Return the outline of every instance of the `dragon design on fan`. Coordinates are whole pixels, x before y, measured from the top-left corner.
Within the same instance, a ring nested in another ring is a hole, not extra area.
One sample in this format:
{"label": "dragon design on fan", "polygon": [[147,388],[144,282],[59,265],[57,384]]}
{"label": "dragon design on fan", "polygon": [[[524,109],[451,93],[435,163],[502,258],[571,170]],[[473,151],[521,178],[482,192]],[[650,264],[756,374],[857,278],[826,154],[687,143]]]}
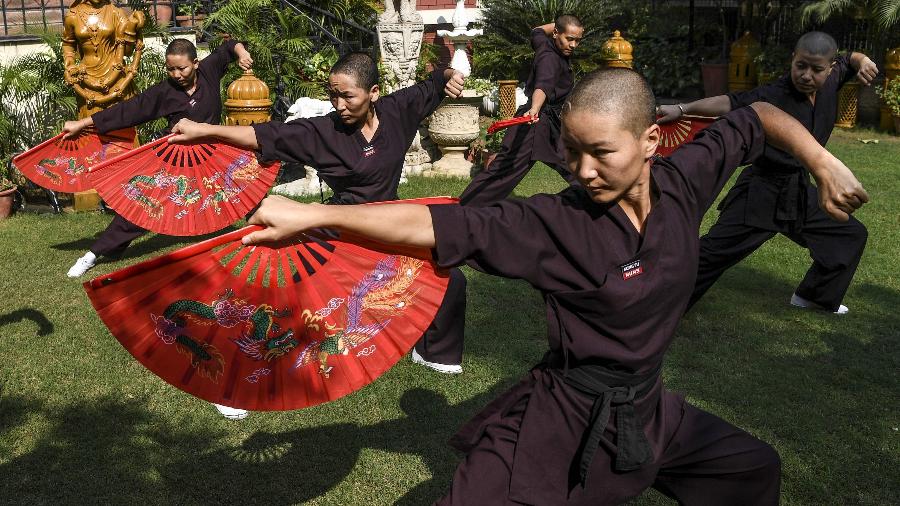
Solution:
{"label": "dragon design on fan", "polygon": [[160,170],[152,176],[146,175],[138,175],[131,178],[122,186],[125,196],[130,200],[137,202],[147,213],[151,217],[155,219],[161,218],[164,212],[164,208],[158,200],[145,194],[145,191],[171,188],[172,192],[168,195],[168,199],[177,205],[184,207],[194,204],[199,201],[201,195],[199,190],[190,186],[195,180],[183,175],[173,175]]}
{"label": "dragon design on fan", "polygon": [[[298,368],[318,361],[319,373],[328,379],[333,368],[327,364],[329,355],[348,355],[350,350],[367,342],[388,326],[392,317],[399,314],[409,308],[417,294],[417,290],[409,290],[424,261],[402,256],[388,256],[380,261],[353,289],[346,303],[346,315],[343,327],[326,325],[325,331],[338,330],[330,335],[327,331],[322,339],[313,341],[306,346],[299,355],[293,367]],[[344,302],[342,299],[332,299],[329,303],[328,314],[335,309],[329,307],[336,301]],[[362,323],[367,318],[374,321]],[[327,312],[320,309],[317,314]]]}
{"label": "dragon design on fan", "polygon": [[215,383],[224,371],[224,361],[220,352],[212,344],[199,342],[186,334],[188,323],[203,326],[217,325],[223,328],[239,327],[239,335],[229,339],[247,356],[256,360],[271,361],[287,354],[297,346],[292,328],[282,332],[275,319],[290,316],[290,310],[276,310],[268,304],[253,305],[242,299],[236,297],[230,288],[210,304],[184,299],[171,303],[160,316],[150,314],[155,326],[156,335],[166,344],[176,344],[180,352],[187,354],[191,357],[191,365]]}
{"label": "dragon design on fan", "polygon": [[[247,154],[241,154],[222,172],[218,172],[209,177],[203,177],[204,188],[215,191],[205,198],[200,208],[201,213],[211,205],[217,216],[220,212],[219,204],[225,202],[239,202],[238,196],[248,184],[254,181],[260,176],[261,170],[257,159]],[[219,184],[219,179],[224,179],[224,184]],[[236,184],[240,180],[242,184]]]}
{"label": "dragon design on fan", "polygon": [[[127,150],[110,143],[106,143],[101,145],[99,150],[89,155],[85,158],[83,163],[79,163],[77,157],[62,155],[55,158],[48,158],[42,159],[37,163],[36,168],[37,172],[57,184],[61,182],[61,174],[55,171],[61,171],[73,179],[87,172],[89,167],[106,159],[110,156],[118,154]],[[74,141],[65,141],[71,143]]]}

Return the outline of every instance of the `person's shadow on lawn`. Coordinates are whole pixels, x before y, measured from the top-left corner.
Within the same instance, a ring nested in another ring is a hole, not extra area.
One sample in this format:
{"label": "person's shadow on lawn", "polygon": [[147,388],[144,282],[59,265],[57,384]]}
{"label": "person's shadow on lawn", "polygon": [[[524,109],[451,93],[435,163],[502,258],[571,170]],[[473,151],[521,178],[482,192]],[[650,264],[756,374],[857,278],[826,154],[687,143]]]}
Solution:
{"label": "person's shadow on lawn", "polygon": [[[242,503],[297,504],[322,496],[351,474],[363,449],[419,455],[433,477],[411,489],[399,502],[403,504],[430,504],[447,490],[459,456],[446,443],[459,426],[501,390],[502,385],[451,407],[442,395],[417,387],[404,393],[400,401],[405,416],[367,426],[348,423],[337,423],[281,433],[255,432],[238,445],[223,448],[222,439],[235,436],[235,431],[222,429],[232,423],[182,427],[176,421],[148,413],[142,400],[104,398],[58,408],[21,397],[8,395],[0,398],[0,495],[7,504],[53,503],[58,504],[117,503],[164,504]],[[39,435],[13,436],[17,428],[32,417],[45,418],[46,424]],[[15,442],[17,448],[4,448],[4,443]],[[373,490],[382,486],[372,482]]]}

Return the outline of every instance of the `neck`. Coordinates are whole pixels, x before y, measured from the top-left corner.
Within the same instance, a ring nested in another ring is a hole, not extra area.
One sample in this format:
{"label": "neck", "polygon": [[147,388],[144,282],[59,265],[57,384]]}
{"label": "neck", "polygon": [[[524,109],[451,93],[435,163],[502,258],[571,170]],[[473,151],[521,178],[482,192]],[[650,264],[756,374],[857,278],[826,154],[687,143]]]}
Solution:
{"label": "neck", "polygon": [[650,176],[650,169],[651,163],[648,159],[645,163],[640,176],[634,185],[623,195],[618,204],[623,210],[638,231],[643,235],[646,220],[655,201],[652,186],[652,180]]}
{"label": "neck", "polygon": [[365,137],[368,139],[370,138],[377,128],[379,123],[375,109],[373,104],[365,119],[361,124],[360,129]]}

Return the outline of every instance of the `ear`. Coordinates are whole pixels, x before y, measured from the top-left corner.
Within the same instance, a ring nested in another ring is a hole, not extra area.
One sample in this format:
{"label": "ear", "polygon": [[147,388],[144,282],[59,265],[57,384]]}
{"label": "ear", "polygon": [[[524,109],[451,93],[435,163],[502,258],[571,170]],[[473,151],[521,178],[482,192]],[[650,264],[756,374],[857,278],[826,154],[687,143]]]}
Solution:
{"label": "ear", "polygon": [[555,25],[552,33],[552,37],[556,40],[559,36],[560,35]]}
{"label": "ear", "polygon": [[376,84],[371,87],[369,91],[370,101],[374,102],[378,100],[380,96],[380,90],[379,85]]}
{"label": "ear", "polygon": [[658,124],[653,123],[644,131],[641,137],[642,148],[644,151],[644,158],[649,159],[655,155],[660,139],[661,132]]}

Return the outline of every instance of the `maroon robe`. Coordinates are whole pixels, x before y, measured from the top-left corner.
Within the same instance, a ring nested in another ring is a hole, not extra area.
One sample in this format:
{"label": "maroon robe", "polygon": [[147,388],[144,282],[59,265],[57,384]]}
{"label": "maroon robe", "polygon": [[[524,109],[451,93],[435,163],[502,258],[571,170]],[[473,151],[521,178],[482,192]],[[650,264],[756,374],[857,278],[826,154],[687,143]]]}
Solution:
{"label": "maroon robe", "polygon": [[541,28],[535,28],[531,34],[531,44],[536,54],[525,88],[529,101],[515,112],[518,117],[530,110],[534,90],[539,89],[545,93],[546,98],[537,123],[517,125],[509,128],[505,134],[500,151],[495,159],[474,177],[459,198],[463,205],[488,205],[507,197],[537,161],[545,162],[571,184],[577,184],[577,179],[570,175],[566,167],[564,150],[560,137],[560,110],[574,85],[574,76],[569,60],[555,45]]}
{"label": "maroon robe", "polygon": [[[343,125],[336,111],[321,117],[299,119],[288,123],[272,122],[254,125],[261,158],[298,162],[315,167],[319,175],[335,192],[329,203],[350,204],[395,200],[406,153],[416,134],[420,123],[436,109],[443,99],[446,82],[442,69],[434,71],[429,79],[380,98],[374,103],[379,125],[371,140],[367,142],[359,128]],[[435,319],[416,346],[417,352],[428,361],[448,365],[461,364],[464,344],[466,278],[459,269],[451,269],[447,291]]]}
{"label": "maroon robe", "polygon": [[197,72],[197,84],[194,93],[190,95],[176,82],[171,79],[166,79],[149,88],[132,98],[91,115],[97,130],[101,133],[142,124],[164,116],[168,122],[166,130],[170,130],[181,118],[187,118],[193,121],[220,125],[222,115],[221,80],[225,74],[229,63],[237,59],[234,48],[239,41],[227,40],[207,57],[200,60]]}
{"label": "maroon robe", "polygon": [[[813,263],[796,289],[795,294],[836,312],[851,283],[867,242],[867,229],[852,215],[847,222],[836,222],[818,207],[818,189],[809,182],[809,174],[792,155],[767,144],[762,155],[740,174],[735,184],[721,202],[719,219],[700,240],[701,253],[696,284],[689,307],[699,300],[727,269],[736,264],[779,232],[809,250]],[[850,53],[836,58],[832,71],[816,94],[815,105],[806,95],[795,88],[788,73],[772,83],[747,91],[728,94],[733,110],[759,101],[768,102],[789,114],[803,125],[821,146],[826,145],[837,119],[840,88],[857,75],[850,63]]]}
{"label": "maroon robe", "polygon": [[382,97],[373,104],[380,124],[370,142],[366,140],[359,128],[343,125],[337,112],[319,117],[299,119],[288,123],[272,122],[254,125],[260,151],[263,158],[303,163],[316,169],[320,178],[333,188],[337,202],[348,204],[395,200],[407,150],[413,141],[419,126],[441,103],[446,83],[442,69],[434,71],[429,79]]}
{"label": "maroon robe", "polygon": [[[169,122],[163,133],[167,134],[180,119],[187,118],[194,121],[217,124],[221,122],[222,106],[220,81],[225,74],[228,64],[237,58],[234,48],[238,42],[231,40],[225,42],[209,55],[200,61],[197,71],[197,87],[191,96],[175,81],[167,79],[151,87],[130,99],[93,114],[94,126],[102,133],[138,125],[164,116]],[[117,259],[121,256],[133,240],[147,233],[147,230],[128,221],[117,214],[90,249],[95,255]]]}
{"label": "maroon robe", "polygon": [[771,504],[778,500],[777,456],[771,448],[718,418],[687,405],[681,397],[667,392],[657,374],[648,393],[633,400],[652,453],[652,461],[633,472],[616,471],[616,426],[623,407],[614,405],[605,432],[582,485],[579,473],[580,458],[595,398],[579,393],[565,381],[570,370],[585,366],[600,366],[612,371],[655,376],[692,292],[698,258],[698,232],[702,217],[736,167],[753,160],[763,151],[763,132],[756,112],[746,107],[725,116],[671,156],[654,161],[650,174],[659,196],[646,221],[644,236],[639,234],[620,206],[594,204],[582,188],[571,187],[557,195],[538,195],[526,200],[506,200],[488,207],[430,206],[436,238],[435,259],[443,266],[466,264],[485,273],[526,280],[543,294],[546,300],[550,351],[545,361],[468,423],[455,438],[455,446],[469,454],[456,473],[447,504],[603,504],[624,501],[652,485],[684,500],[697,485],[683,477],[701,463],[717,465],[732,477],[751,470],[743,486],[725,487],[709,504]]}

